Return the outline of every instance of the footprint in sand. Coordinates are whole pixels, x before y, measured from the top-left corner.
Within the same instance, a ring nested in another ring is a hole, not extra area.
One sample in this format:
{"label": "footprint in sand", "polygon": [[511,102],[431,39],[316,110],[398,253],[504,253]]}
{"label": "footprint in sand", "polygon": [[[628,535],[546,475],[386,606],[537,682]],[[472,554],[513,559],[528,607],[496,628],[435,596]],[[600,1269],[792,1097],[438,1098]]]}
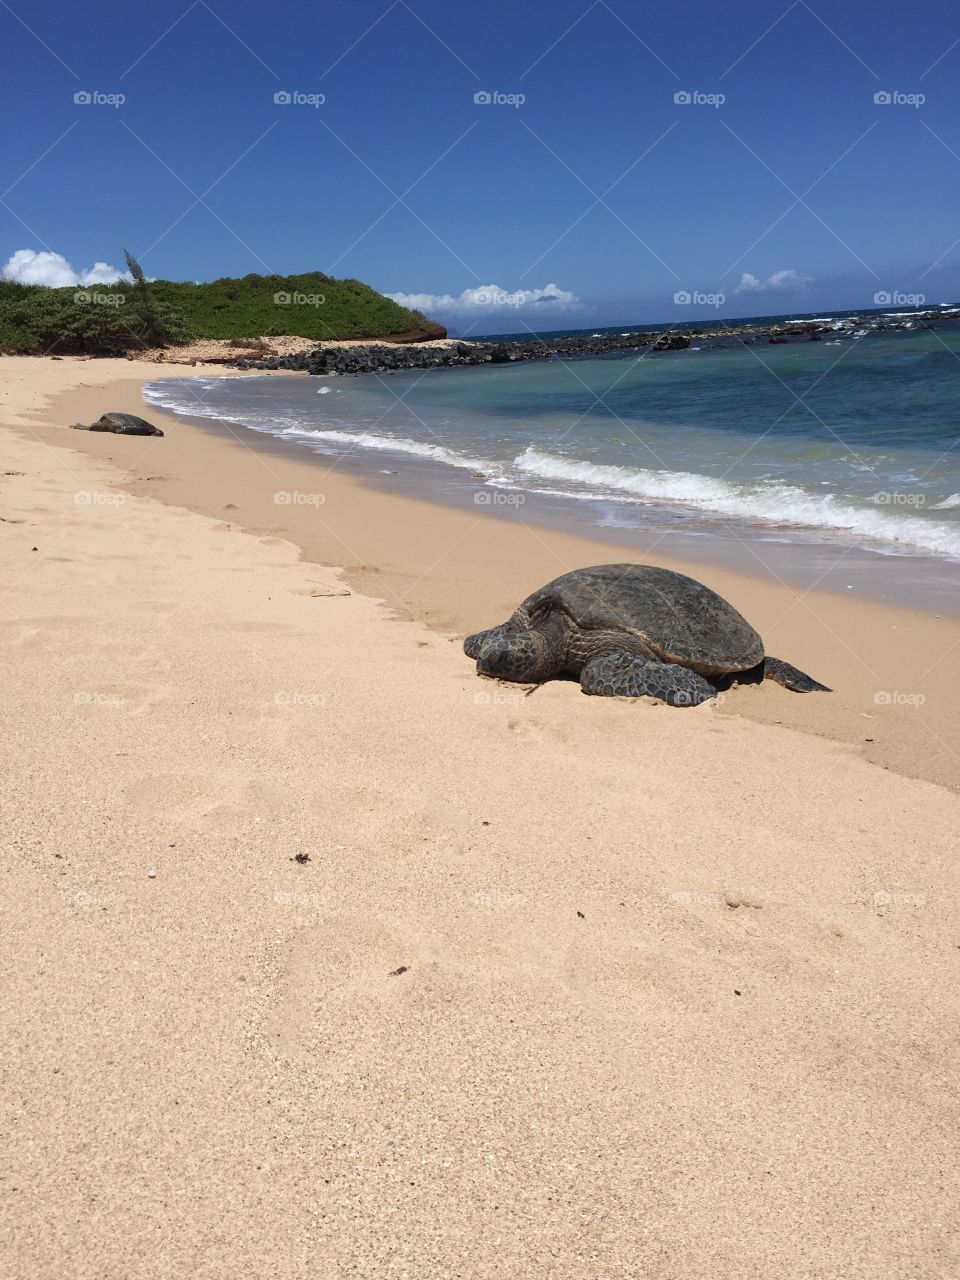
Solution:
{"label": "footprint in sand", "polygon": [[19,621],[5,621],[0,621],[0,643],[8,647],[18,647],[30,644],[35,647],[34,643],[37,637],[41,635],[41,628],[32,626]]}
{"label": "footprint in sand", "polygon": [[836,962],[847,957],[858,940],[853,932],[837,921],[789,903],[775,901],[739,891],[675,891],[669,895],[680,909],[690,912],[702,928],[697,928],[706,950],[715,950],[719,938],[740,937],[758,963],[776,952],[780,964],[786,959],[790,967],[833,967]]}
{"label": "footprint in sand", "polygon": [[672,952],[670,948],[627,938],[605,940],[592,938],[571,945],[565,953],[562,980],[567,991],[586,1007],[653,1020],[680,1014],[709,1014],[715,1006],[717,976],[705,960],[701,968],[695,955],[687,959]]}
{"label": "footprint in sand", "polygon": [[153,616],[163,616],[173,614],[182,611],[182,605],[176,601],[158,600],[139,600],[132,606],[139,612]]}
{"label": "footprint in sand", "polygon": [[[352,824],[355,840],[376,844],[383,852],[402,858],[414,856],[421,852],[425,843],[438,838],[447,843],[451,817],[439,806],[423,806],[404,791],[390,791],[374,788],[342,786],[339,791],[341,809],[353,813]],[[310,807],[320,815],[329,812],[329,791],[322,789],[310,796]]]}
{"label": "footprint in sand", "polygon": [[213,622],[203,623],[204,629],[218,632],[223,631],[232,634],[238,633],[261,634],[293,634],[295,629],[288,624],[272,622],[253,622],[236,620],[225,623]]}
{"label": "footprint in sand", "polygon": [[126,800],[135,807],[168,819],[211,830],[248,830],[255,819],[265,821],[292,802],[276,791],[245,778],[229,778],[200,774],[171,774],[147,777],[131,783],[126,790]]}
{"label": "footprint in sand", "polygon": [[[575,731],[560,724],[549,724],[533,716],[514,715],[507,720],[507,728],[521,738],[533,741],[540,741],[546,739],[567,745],[576,739]],[[525,693],[518,692],[502,695],[511,699],[526,697]],[[493,701],[495,705],[499,700],[494,694]]]}
{"label": "footprint in sand", "polygon": [[[392,1026],[401,1034],[410,1004],[430,1000],[438,965],[425,940],[389,922],[362,916],[332,914],[328,908],[322,923],[302,926],[276,953],[272,964],[279,971],[273,1000],[260,1030],[272,1047],[286,1056],[305,1055],[326,1057],[331,1030],[335,1028],[338,1069],[350,1070],[350,1057],[372,1053],[379,1057],[390,1042]],[[307,921],[312,911],[308,903],[300,901],[302,893],[271,893],[271,909],[279,924]]]}

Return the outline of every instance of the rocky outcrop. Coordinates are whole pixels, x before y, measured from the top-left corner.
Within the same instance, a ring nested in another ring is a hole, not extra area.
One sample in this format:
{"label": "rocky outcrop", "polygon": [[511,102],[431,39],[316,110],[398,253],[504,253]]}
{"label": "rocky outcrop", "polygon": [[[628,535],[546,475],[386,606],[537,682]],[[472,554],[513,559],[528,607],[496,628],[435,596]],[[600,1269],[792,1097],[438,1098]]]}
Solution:
{"label": "rocky outcrop", "polygon": [[549,358],[607,354],[611,352],[637,350],[652,346],[659,350],[682,349],[690,344],[683,335],[632,332],[619,335],[520,340],[513,342],[449,341],[435,345],[429,343],[407,346],[380,341],[339,347],[331,344],[309,351],[259,359],[240,358],[233,362],[238,368],[275,370],[284,369],[305,371],[312,374],[350,374],[488,364],[501,364]]}
{"label": "rocky outcrop", "polygon": [[243,369],[306,371],[311,374],[353,374],[489,364],[504,364],[522,361],[604,355],[622,352],[649,350],[666,355],[687,349],[694,340],[699,350],[738,347],[764,341],[772,345],[785,345],[802,341],[817,341],[829,334],[834,339],[857,339],[872,331],[934,327],[934,322],[956,326],[958,315],[937,313],[914,313],[906,317],[869,313],[840,320],[813,320],[792,324],[761,324],[723,325],[700,330],[634,331],[543,339],[536,337],[507,342],[455,341],[431,342],[409,336],[410,345],[384,339],[340,346],[334,344],[257,359],[241,358],[229,362]]}

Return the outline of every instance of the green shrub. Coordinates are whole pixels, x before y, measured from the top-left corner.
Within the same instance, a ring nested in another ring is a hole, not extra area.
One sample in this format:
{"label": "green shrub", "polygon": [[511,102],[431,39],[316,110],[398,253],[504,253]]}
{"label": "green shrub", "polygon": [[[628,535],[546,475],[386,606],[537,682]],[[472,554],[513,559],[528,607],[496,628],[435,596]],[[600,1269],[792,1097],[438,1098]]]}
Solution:
{"label": "green shrub", "polygon": [[241,339],[289,335],[312,339],[373,338],[423,327],[430,323],[421,313],[403,308],[358,280],[336,280],[320,272],[289,276],[251,274],[240,279],[226,278],[201,284],[146,279],[134,258],[126,255],[133,280],[114,284],[55,289],[0,280],[0,351],[39,354],[121,354],[155,346],[180,345],[196,338]]}

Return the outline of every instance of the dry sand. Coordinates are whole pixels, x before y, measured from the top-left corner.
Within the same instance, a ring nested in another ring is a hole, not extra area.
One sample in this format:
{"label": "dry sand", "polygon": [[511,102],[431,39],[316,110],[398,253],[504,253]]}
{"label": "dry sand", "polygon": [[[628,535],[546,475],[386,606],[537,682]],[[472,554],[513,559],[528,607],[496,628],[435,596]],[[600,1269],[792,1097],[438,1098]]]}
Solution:
{"label": "dry sand", "polygon": [[[161,441],[69,434],[64,423],[124,405],[120,379],[155,377],[155,365],[2,360],[0,517],[6,754],[3,817],[0,1273],[12,1277],[532,1277],[562,1280],[952,1277],[960,1272],[957,1221],[958,797],[945,787],[904,773],[937,772],[925,755],[956,761],[956,718],[881,716],[867,690],[914,688],[917,649],[955,687],[957,624],[713,574],[783,655],[838,686],[832,698],[799,698],[768,684],[691,711],[585,697],[569,682],[523,692],[477,679],[449,631],[497,619],[529,587],[596,545],[374,492],[350,477],[325,476],[323,508],[279,510],[269,499],[318,469],[179,424]],[[859,757],[886,733],[898,773]]]}
{"label": "dry sand", "polygon": [[[169,365],[213,363],[218,364],[250,355],[255,357],[260,354],[258,347],[262,344],[264,354],[283,356],[320,349],[324,350],[358,346],[365,347],[396,345],[383,340],[373,339],[310,339],[297,336],[270,336],[247,341],[203,338],[194,340],[183,346],[146,349],[139,355],[137,363],[161,363]],[[402,345],[416,348],[427,347],[432,348],[457,346],[462,339],[431,339],[427,341],[406,343]]]}

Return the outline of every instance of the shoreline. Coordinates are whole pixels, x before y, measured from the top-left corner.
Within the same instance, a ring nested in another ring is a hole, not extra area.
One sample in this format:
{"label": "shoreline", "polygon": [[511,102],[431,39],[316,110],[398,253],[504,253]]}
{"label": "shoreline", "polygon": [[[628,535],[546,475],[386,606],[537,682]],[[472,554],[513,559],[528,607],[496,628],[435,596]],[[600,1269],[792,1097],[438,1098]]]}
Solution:
{"label": "shoreline", "polygon": [[[289,440],[219,417],[207,417],[146,402],[146,409],[202,430],[227,431],[255,452],[294,457],[325,472],[345,461],[370,490],[396,494],[474,514],[510,518],[558,533],[575,533],[602,548],[618,548],[634,558],[655,554],[688,567],[686,572],[726,570],[797,589],[845,597],[852,590],[855,597],[936,616],[960,616],[960,562],[917,552],[901,553],[872,548],[827,528],[816,531],[796,525],[792,537],[777,536],[781,527],[700,516],[701,532],[685,532],[689,525],[617,521],[616,516],[643,509],[613,502],[584,504],[574,494],[502,487],[479,476],[467,462],[459,466],[425,457],[360,449],[336,453],[311,448],[306,441]],[[586,513],[606,505],[614,516],[607,523],[586,518]]]}
{"label": "shoreline", "polygon": [[[46,425],[33,427],[41,439],[118,463],[129,471],[128,491],[222,520],[230,527],[289,540],[314,564],[339,566],[349,587],[385,602],[397,616],[417,620],[445,636],[457,637],[503,620],[532,588],[582,564],[637,558],[636,549],[580,532],[530,525],[519,512],[475,513],[390,488],[392,477],[381,476],[372,484],[367,463],[343,459],[318,467],[318,458],[246,429],[204,420],[202,427],[143,403],[142,383],[157,380],[155,367],[134,373],[127,362],[117,361],[111,373],[120,380],[75,387],[40,413]],[[653,552],[643,558],[705,580],[740,609],[764,637],[767,651],[794,663],[836,690],[831,696],[794,695],[782,690],[742,688],[726,700],[719,713],[793,728],[842,743],[887,769],[957,788],[960,784],[960,691],[949,677],[952,656],[960,646],[960,620],[848,596],[802,589],[725,567]],[[49,423],[92,419],[109,408],[152,416],[169,432],[164,440],[138,444],[119,438],[70,432]],[[276,492],[303,496],[303,501],[273,502]]]}

